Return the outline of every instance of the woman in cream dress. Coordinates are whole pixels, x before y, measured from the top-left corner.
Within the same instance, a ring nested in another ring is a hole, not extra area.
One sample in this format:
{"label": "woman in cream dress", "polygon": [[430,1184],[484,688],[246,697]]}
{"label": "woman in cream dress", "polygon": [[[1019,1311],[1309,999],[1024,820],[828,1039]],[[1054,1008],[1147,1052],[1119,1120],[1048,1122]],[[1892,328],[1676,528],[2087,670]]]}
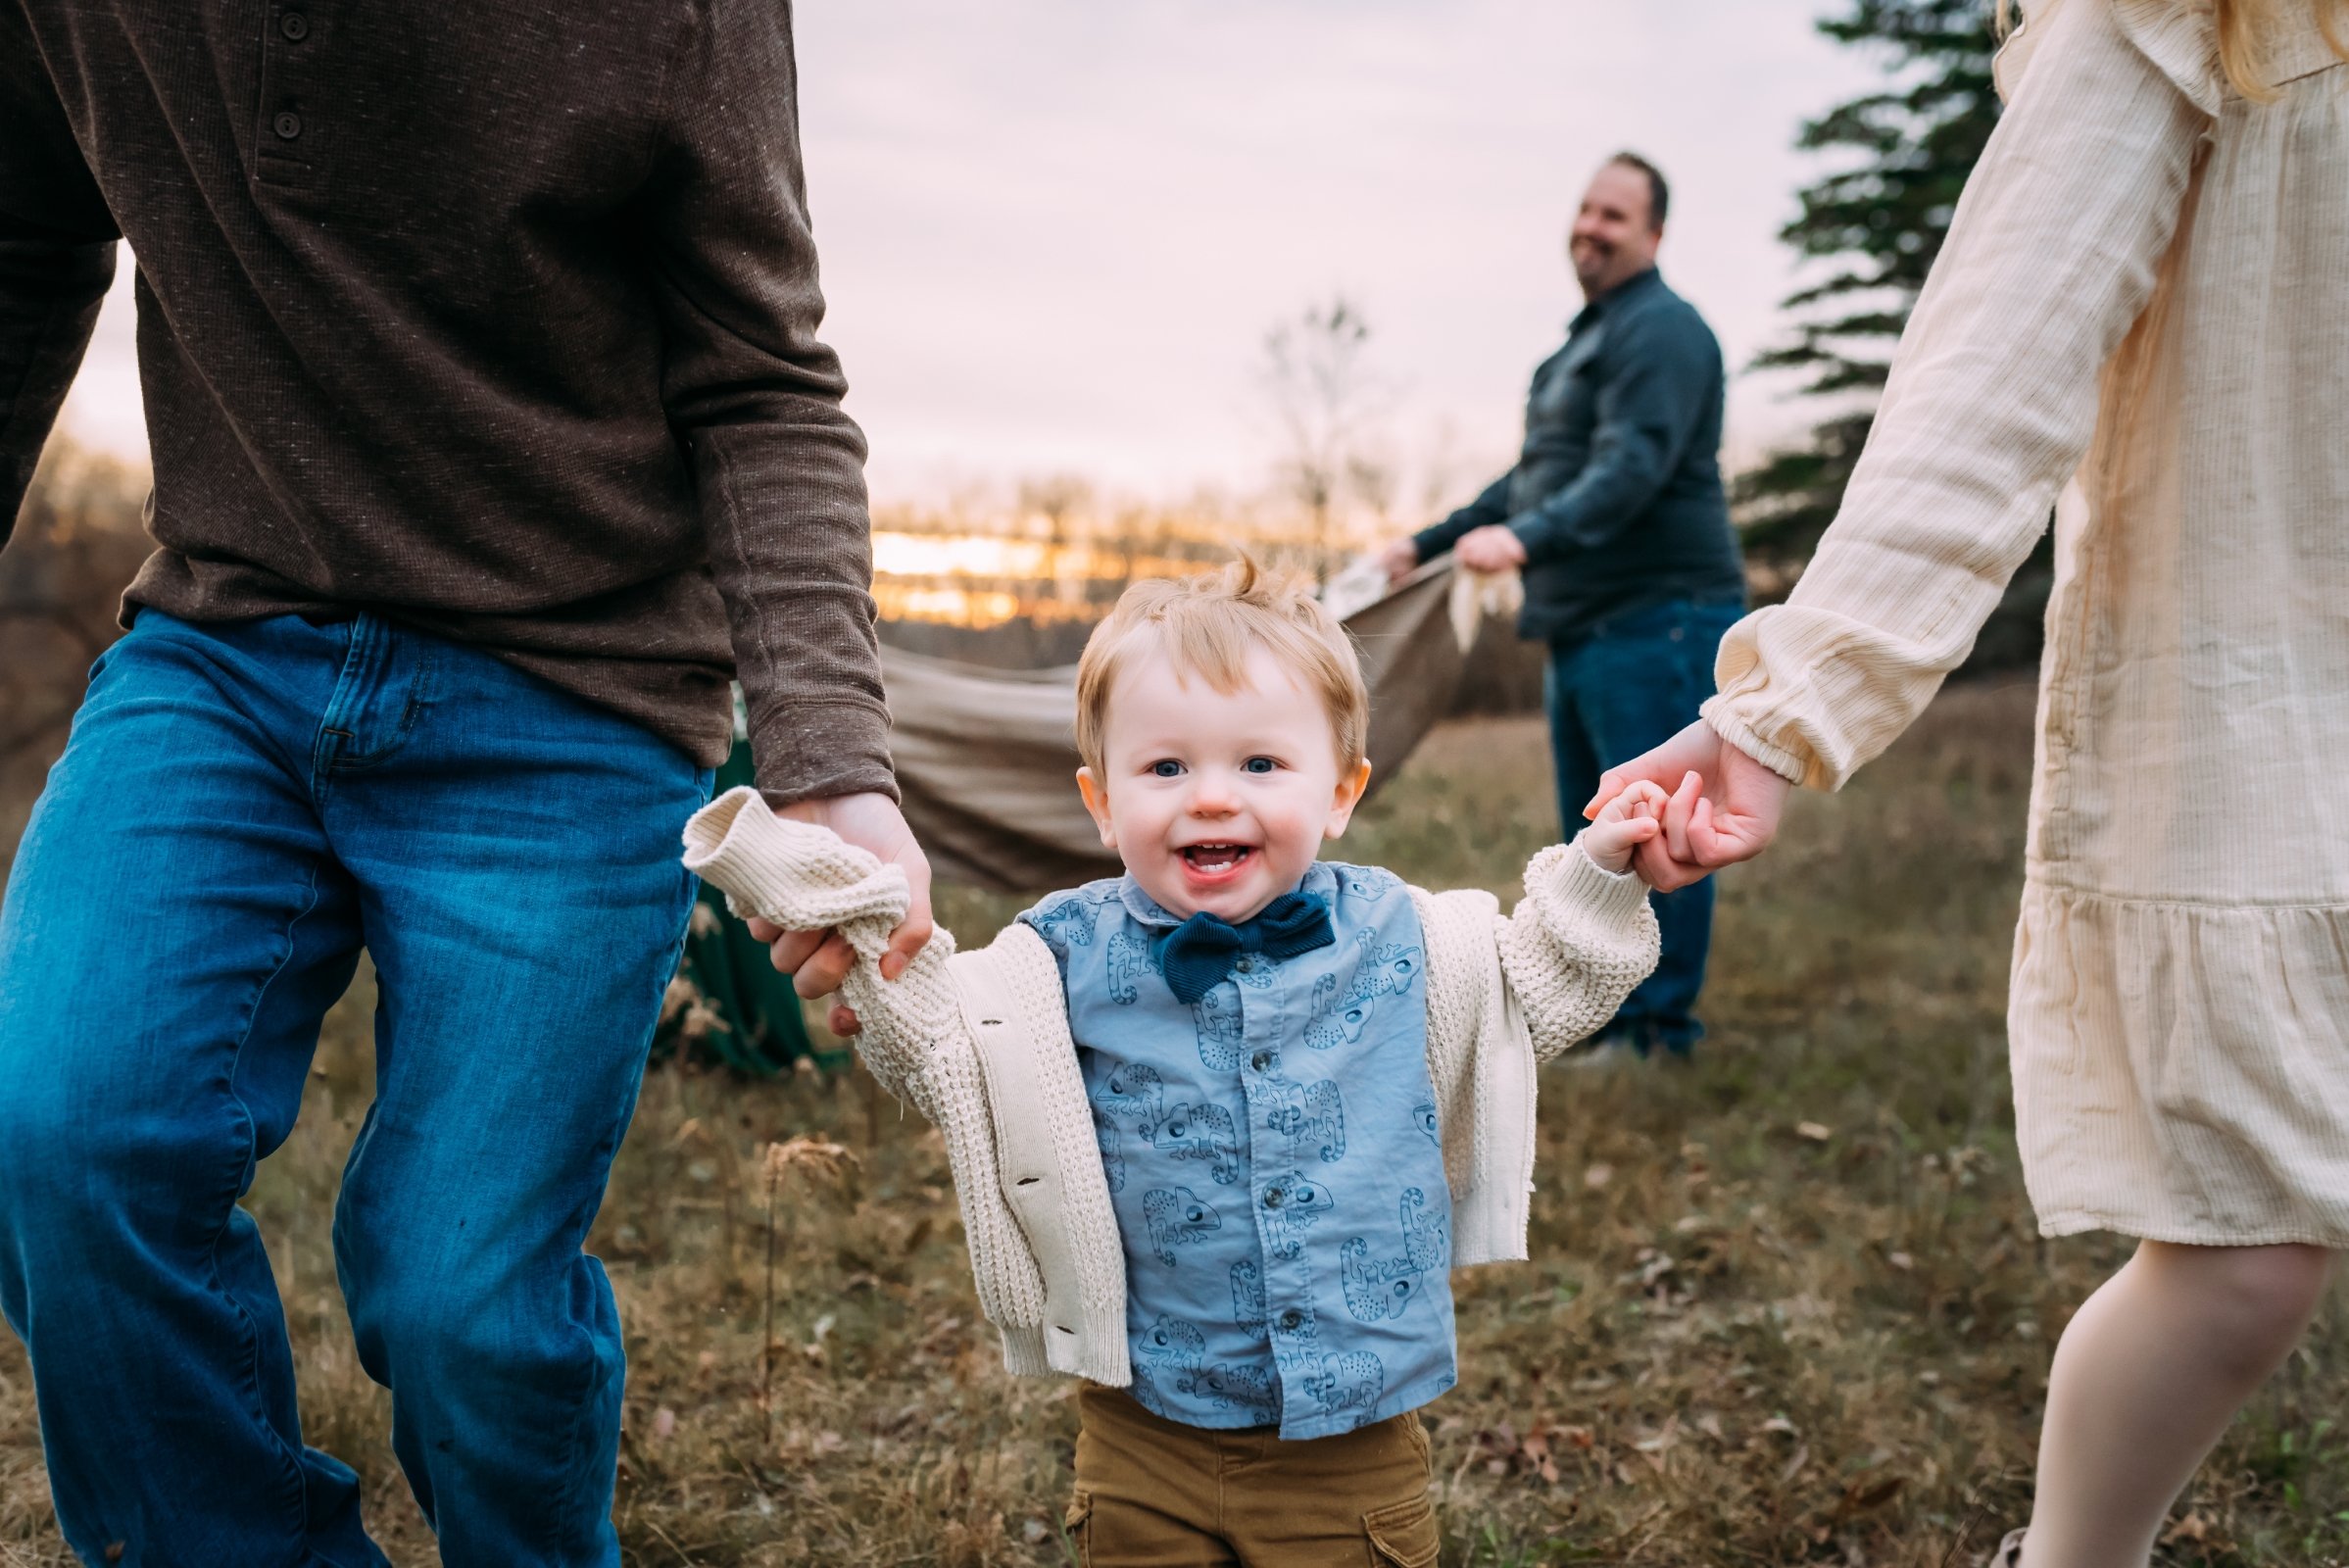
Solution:
{"label": "woman in cream dress", "polygon": [[2010,1021],[2019,1144],[2044,1234],[2112,1230],[2143,1239],[2131,1261],[2083,1304],[2055,1352],[2024,1568],[2143,1565],[2166,1510],[2239,1405],[2297,1342],[2349,1231],[2349,77],[2338,0],[2039,0],[1997,65],[2008,109],[1974,175],[1909,327],[1842,512],[1788,604],[1752,614],[1725,640],[1704,722],[1606,778],[1601,800],[1639,776],[1681,790],[1646,872],[1668,887],[1760,852],[1790,781],[1831,790],[1896,737],[1959,662],[2056,503],[2057,553]]}

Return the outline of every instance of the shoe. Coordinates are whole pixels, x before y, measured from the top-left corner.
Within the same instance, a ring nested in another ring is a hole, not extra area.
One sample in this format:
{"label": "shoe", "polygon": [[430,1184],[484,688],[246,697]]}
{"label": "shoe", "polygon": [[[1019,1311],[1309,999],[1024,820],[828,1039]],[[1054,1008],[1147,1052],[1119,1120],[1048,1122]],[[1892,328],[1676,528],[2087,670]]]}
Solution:
{"label": "shoe", "polygon": [[1997,1550],[1990,1559],[1985,1568],[2020,1568],[2022,1548],[2026,1532],[2022,1529],[2017,1529],[2007,1534]]}
{"label": "shoe", "polygon": [[1554,1059],[1554,1065],[1573,1071],[1613,1071],[1639,1061],[1640,1055],[1627,1040],[1602,1034],[1582,1046],[1566,1052]]}

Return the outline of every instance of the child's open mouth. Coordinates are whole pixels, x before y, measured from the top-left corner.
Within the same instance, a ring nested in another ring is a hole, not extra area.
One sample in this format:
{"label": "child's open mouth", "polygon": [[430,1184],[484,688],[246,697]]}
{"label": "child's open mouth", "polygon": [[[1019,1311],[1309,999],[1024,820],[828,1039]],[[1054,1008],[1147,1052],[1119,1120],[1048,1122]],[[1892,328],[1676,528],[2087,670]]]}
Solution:
{"label": "child's open mouth", "polygon": [[1221,880],[1236,874],[1256,852],[1252,846],[1234,844],[1198,844],[1184,847],[1180,853],[1195,880]]}

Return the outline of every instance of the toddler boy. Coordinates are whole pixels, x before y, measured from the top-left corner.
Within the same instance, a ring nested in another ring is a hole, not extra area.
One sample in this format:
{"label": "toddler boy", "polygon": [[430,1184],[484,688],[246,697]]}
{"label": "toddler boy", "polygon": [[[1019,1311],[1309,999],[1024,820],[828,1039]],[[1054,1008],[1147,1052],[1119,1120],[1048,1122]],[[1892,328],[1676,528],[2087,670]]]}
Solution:
{"label": "toddler boy", "polygon": [[688,863],[726,891],[736,908],[792,929],[839,928],[859,955],[843,996],[873,1072],[946,1133],[982,1301],[1013,1371],[1084,1375],[1071,1524],[1087,1563],[1433,1564],[1438,1544],[1420,1408],[1457,1381],[1449,1267],[1524,1256],[1537,1062],[1595,1031],[1656,961],[1657,930],[1630,857],[1657,829],[1663,792],[1644,784],[1612,801],[1577,841],[1536,856],[1515,916],[1479,890],[1431,896],[1380,869],[1317,860],[1320,844],[1343,834],[1367,782],[1367,696],[1351,643],[1317,602],[1243,561],[1217,574],[1135,583],[1088,643],[1078,673],[1079,790],[1127,874],[1045,898],[985,950],[957,956],[942,931],[895,983],[874,968],[905,901],[902,875],[812,826],[776,818],[744,790],[713,803],[688,827]]}

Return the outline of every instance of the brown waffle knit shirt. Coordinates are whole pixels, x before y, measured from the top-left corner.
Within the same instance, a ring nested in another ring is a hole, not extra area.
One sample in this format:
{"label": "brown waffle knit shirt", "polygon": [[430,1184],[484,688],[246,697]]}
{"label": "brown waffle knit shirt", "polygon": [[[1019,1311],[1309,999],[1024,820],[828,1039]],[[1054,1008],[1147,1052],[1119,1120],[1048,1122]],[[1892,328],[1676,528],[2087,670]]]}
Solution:
{"label": "brown waffle knit shirt", "polygon": [[195,621],[365,609],[463,640],[636,720],[711,765],[730,743],[729,671],[741,671],[760,783],[774,801],[893,787],[872,617],[862,436],[843,410],[839,362],[814,336],[823,309],[800,165],[790,10],[782,0],[624,0],[589,7],[499,0],[450,7],[414,0],[233,0],[193,8],[161,0],[65,7],[0,0],[0,541],[79,361],[122,237],[136,256],[139,356],[155,472],[150,527],[160,547],[125,593],[125,619],[145,606]]}

